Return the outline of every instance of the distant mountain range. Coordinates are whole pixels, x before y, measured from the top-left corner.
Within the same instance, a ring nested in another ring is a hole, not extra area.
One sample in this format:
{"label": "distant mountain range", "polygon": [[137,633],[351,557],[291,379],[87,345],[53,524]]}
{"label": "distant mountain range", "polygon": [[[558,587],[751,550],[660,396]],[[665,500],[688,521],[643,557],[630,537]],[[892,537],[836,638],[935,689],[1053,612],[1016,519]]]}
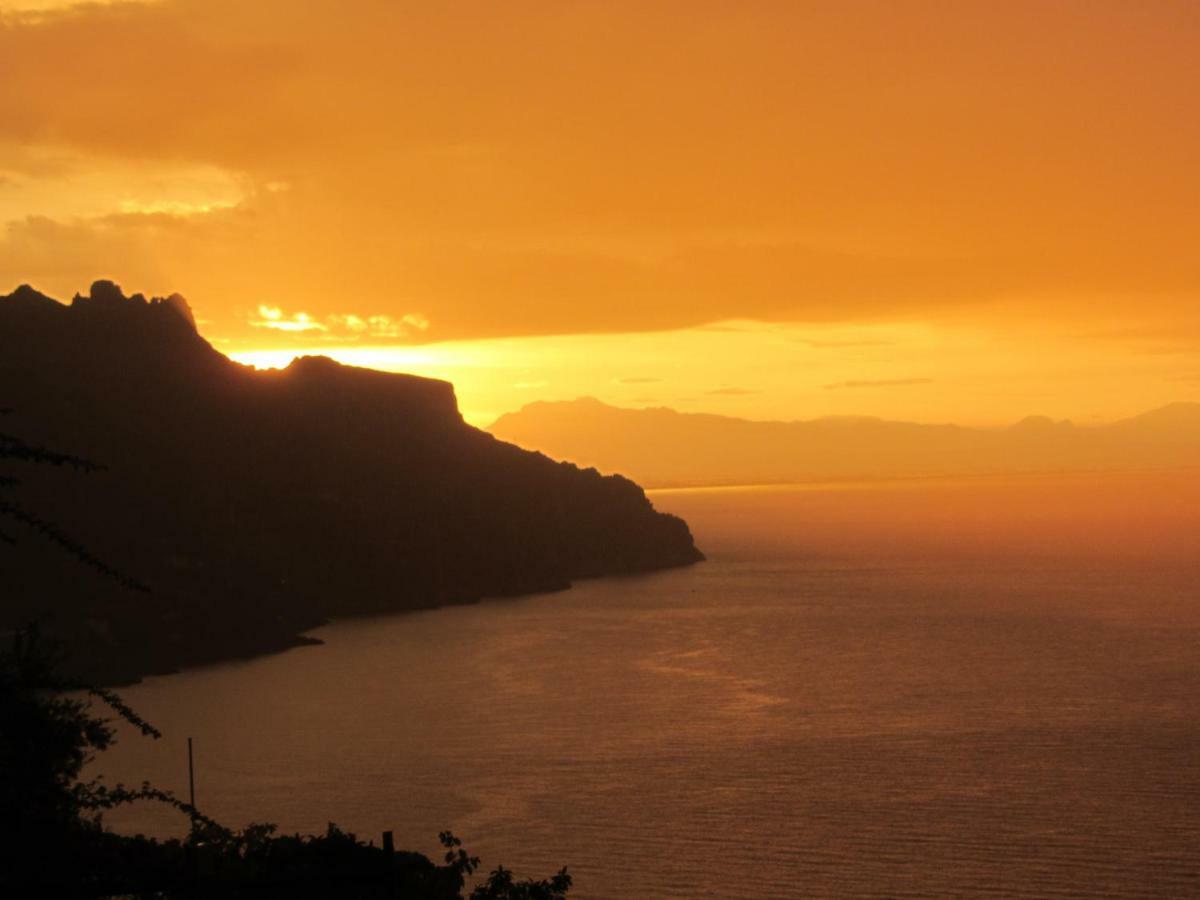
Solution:
{"label": "distant mountain range", "polygon": [[0,432],[100,463],[104,470],[87,474],[46,466],[11,466],[19,482],[4,494],[61,528],[98,558],[150,587],[149,593],[134,592],[86,568],[34,533],[6,520],[2,531],[18,543],[0,543],[0,631],[41,615],[67,644],[72,660],[102,680],[117,681],[210,660],[291,646],[303,631],[336,616],[412,609],[564,587],[576,578],[684,565],[702,559],[683,520],[656,512],[636,484],[516,448],[462,422],[450,383],[343,366],[323,357],[300,358],[283,371],[259,372],[228,360],[199,336],[184,298],[125,297],[113,283],[100,282],[66,306],[26,286],[0,298],[0,410]]}
{"label": "distant mountain range", "polygon": [[1108,425],[1084,426],[1033,416],[1003,430],[920,424],[863,417],[839,417],[787,422],[753,421],[715,415],[682,413],[667,408],[623,409],[585,398],[566,402],[538,402],[501,417],[488,430],[501,439],[607,472],[620,472],[650,487],[765,483],[1004,473],[1027,473],[1191,466],[1200,465],[1200,403],[1177,403]]}

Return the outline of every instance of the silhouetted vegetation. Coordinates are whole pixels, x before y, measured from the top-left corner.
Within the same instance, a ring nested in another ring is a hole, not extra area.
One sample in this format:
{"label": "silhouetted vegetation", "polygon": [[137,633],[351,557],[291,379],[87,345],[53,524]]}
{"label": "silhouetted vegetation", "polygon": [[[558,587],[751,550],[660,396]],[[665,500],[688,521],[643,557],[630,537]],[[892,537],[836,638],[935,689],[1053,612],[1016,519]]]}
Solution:
{"label": "silhouetted vegetation", "polygon": [[[275,825],[256,824],[235,832],[149,783],[134,788],[81,778],[86,765],[115,742],[113,723],[97,714],[92,703],[97,700],[144,735],[159,738],[157,730],[125,705],[115,693],[61,680],[55,654],[35,629],[21,629],[0,655],[0,842],[6,857],[0,869],[0,895],[95,897],[116,895],[144,897],[265,897],[428,898],[432,900],[460,900],[467,880],[480,865],[449,831],[439,836],[446,852],[441,866],[421,854],[375,847],[332,825],[321,835],[277,835]],[[125,837],[104,829],[104,812],[137,801],[166,803],[193,820],[187,838],[160,841],[141,836]],[[517,881],[501,866],[470,893],[472,900],[555,900],[565,897],[572,882],[565,869],[548,880]]]}
{"label": "silhouetted vegetation", "polygon": [[[128,588],[146,590],[143,586],[131,578],[115,570],[93,555],[77,541],[57,526],[10,497],[0,495],[0,519],[8,520],[9,530],[0,530],[0,542],[14,546],[19,542],[12,529],[13,525],[44,538],[80,561]],[[61,453],[31,444],[11,434],[0,432],[0,463],[16,462],[69,468],[79,472],[94,472],[102,468],[91,461],[69,454]],[[15,471],[0,472],[0,490],[11,491],[22,483]],[[11,410],[0,410],[0,415],[9,415]]]}

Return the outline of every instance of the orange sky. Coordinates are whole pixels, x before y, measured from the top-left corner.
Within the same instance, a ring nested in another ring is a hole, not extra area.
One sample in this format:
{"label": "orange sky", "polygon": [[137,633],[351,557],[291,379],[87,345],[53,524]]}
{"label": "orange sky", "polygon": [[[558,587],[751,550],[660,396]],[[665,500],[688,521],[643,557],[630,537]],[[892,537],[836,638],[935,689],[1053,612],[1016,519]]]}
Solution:
{"label": "orange sky", "polygon": [[1200,394],[1200,5],[1193,2],[704,2],[399,3],[394,0],[169,0],[73,6],[60,0],[0,0],[0,292],[25,281],[63,298],[101,276],[146,293],[182,292],[194,303],[204,334],[225,351],[261,361],[301,348],[454,378],[469,416],[480,422],[529,400],[591,394],[625,405],[660,404],[772,419],[852,412],[931,420],[1003,422],[1031,413],[1107,419]]}

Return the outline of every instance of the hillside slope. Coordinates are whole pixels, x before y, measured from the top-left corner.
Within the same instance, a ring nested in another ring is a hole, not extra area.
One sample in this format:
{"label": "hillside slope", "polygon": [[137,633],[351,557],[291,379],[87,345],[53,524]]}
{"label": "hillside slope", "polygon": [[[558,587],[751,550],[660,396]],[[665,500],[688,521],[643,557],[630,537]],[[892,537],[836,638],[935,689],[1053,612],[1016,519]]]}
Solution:
{"label": "hillside slope", "polygon": [[20,500],[111,564],[150,586],[149,593],[132,592],[95,575],[28,533],[12,548],[0,546],[5,568],[0,628],[46,613],[92,672],[113,680],[207,660],[289,646],[300,632],[332,616],[411,609],[567,586],[570,579],[683,565],[702,559],[683,520],[655,512],[638,485],[519,449],[463,423],[449,383],[347,367],[324,358],[303,358],[281,371],[261,372],[233,363],[198,336],[183,298],[125,298],[114,284],[99,282],[67,307],[26,287],[0,299],[0,408],[10,408],[0,431],[96,461],[106,469],[90,474],[28,466],[18,473]]}

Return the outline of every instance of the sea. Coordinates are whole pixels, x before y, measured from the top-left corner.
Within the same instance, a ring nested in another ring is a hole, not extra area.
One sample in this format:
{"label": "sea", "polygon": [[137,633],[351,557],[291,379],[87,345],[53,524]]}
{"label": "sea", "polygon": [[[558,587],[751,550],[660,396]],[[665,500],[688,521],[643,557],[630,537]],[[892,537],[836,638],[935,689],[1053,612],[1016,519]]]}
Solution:
{"label": "sea", "polygon": [[[165,733],[157,742],[128,732],[90,768],[112,782],[153,782],[187,797],[187,738],[193,738],[197,805],[227,825],[270,821],[285,833],[323,831],[330,822],[377,843],[388,829],[399,846],[438,856],[437,832],[449,828],[488,869],[500,863],[522,876],[544,877],[567,865],[577,898],[968,897],[1200,897],[1200,473],[1192,471],[696,489],[650,492],[655,507],[686,518],[708,561],[682,569],[580,582],[568,591],[406,614],[339,621],[313,632],[324,644],[150,679],[122,691],[128,703]],[[150,804],[109,816],[123,832],[182,836],[188,822],[170,810]]]}

